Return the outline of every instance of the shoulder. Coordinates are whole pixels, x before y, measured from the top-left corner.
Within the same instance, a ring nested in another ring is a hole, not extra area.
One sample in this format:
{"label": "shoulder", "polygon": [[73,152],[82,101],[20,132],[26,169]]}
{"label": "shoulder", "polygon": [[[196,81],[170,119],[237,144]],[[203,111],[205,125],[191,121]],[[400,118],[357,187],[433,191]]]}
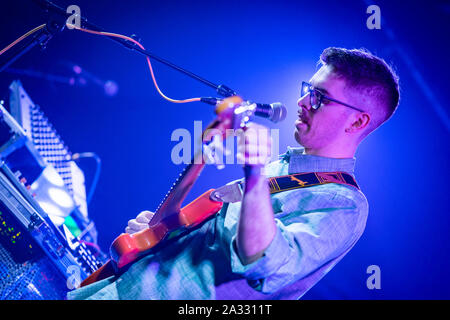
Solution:
{"label": "shoulder", "polygon": [[283,211],[293,211],[308,212],[325,209],[329,210],[336,209],[345,209],[367,215],[368,211],[368,202],[362,191],[356,188],[339,184],[332,183],[327,184],[292,190],[273,195],[274,200],[278,201]]}
{"label": "shoulder", "polygon": [[363,208],[368,206],[368,202],[366,197],[361,190],[354,187],[335,183],[319,185],[318,191],[322,193],[322,196],[327,198],[333,201],[341,203],[343,205],[354,205]]}
{"label": "shoulder", "polygon": [[277,197],[277,209],[279,210],[274,211],[276,219],[289,230],[296,230],[299,228],[308,230],[309,234],[314,234],[316,237],[345,239],[346,244],[352,243],[360,237],[364,230],[366,225],[368,214],[368,207],[367,200],[363,193],[355,188],[337,184],[327,184],[306,188],[298,189],[280,193]]}

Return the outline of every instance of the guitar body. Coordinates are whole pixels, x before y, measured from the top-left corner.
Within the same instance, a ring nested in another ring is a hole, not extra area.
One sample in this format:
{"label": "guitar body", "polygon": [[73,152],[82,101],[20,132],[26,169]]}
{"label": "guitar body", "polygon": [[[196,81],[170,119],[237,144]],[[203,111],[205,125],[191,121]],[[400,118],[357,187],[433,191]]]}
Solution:
{"label": "guitar body", "polygon": [[169,237],[171,233],[180,231],[180,230],[193,228],[218,212],[222,207],[223,203],[211,199],[210,196],[214,189],[210,189],[199,197],[181,209],[179,213],[175,213],[165,218],[148,228],[133,234],[123,233],[116,238],[111,245],[110,250],[111,260],[107,261],[102,267],[92,274],[81,283],[81,287],[85,286],[113,275],[118,271],[141,257],[150,253],[152,248],[165,239]]}

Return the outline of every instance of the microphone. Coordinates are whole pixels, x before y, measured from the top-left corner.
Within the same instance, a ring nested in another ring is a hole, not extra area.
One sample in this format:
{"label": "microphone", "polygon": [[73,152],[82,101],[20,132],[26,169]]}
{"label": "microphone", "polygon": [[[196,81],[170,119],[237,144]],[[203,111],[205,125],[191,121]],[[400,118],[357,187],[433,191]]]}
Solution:
{"label": "microphone", "polygon": [[[265,104],[255,103],[256,106],[254,110],[254,115],[260,117],[265,118],[275,123],[283,121],[286,117],[287,113],[287,109],[281,102],[276,102],[271,104]],[[211,97],[202,97],[201,100],[203,102],[212,105],[216,105],[222,102],[223,100]]]}
{"label": "microphone", "polygon": [[260,104],[256,103],[256,107],[255,110],[254,115],[264,118],[266,118],[271,121],[275,123],[283,121],[286,117],[287,113],[287,109],[286,108],[283,104],[279,102],[274,102],[276,103],[268,104]]}

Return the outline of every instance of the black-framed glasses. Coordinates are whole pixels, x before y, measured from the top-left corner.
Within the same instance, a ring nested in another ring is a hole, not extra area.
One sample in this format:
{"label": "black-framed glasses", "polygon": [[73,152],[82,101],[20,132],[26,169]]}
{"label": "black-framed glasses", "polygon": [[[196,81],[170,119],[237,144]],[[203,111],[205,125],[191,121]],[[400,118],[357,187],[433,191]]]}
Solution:
{"label": "black-framed glasses", "polygon": [[310,95],[310,104],[313,109],[316,110],[321,106],[324,99],[330,101],[340,104],[358,111],[361,112],[365,112],[365,111],[347,104],[345,103],[332,98],[324,94],[317,89],[316,89],[310,84],[306,82],[302,82],[301,92],[300,96],[302,97],[309,93]]}

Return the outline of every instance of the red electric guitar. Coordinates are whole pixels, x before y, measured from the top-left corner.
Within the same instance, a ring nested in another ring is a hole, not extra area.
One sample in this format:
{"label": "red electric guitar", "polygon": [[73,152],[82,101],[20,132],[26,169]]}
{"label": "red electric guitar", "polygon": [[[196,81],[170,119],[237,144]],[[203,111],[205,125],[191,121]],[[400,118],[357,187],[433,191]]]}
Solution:
{"label": "red electric guitar", "polygon": [[[185,168],[156,211],[149,224],[149,228],[133,234],[123,233],[114,240],[110,248],[111,259],[81,283],[82,287],[118,273],[122,269],[138,259],[150,253],[155,246],[179,231],[195,227],[218,212],[222,207],[222,202],[211,199],[211,194],[215,189],[209,190],[181,209],[181,204],[204,168],[205,160],[201,150],[194,155],[190,164]],[[242,99],[236,96],[224,100],[216,108],[217,118],[205,129],[202,142],[210,141],[213,134],[221,133],[223,138],[226,138],[227,129],[236,129],[245,125],[252,113],[252,109],[242,104]]]}

